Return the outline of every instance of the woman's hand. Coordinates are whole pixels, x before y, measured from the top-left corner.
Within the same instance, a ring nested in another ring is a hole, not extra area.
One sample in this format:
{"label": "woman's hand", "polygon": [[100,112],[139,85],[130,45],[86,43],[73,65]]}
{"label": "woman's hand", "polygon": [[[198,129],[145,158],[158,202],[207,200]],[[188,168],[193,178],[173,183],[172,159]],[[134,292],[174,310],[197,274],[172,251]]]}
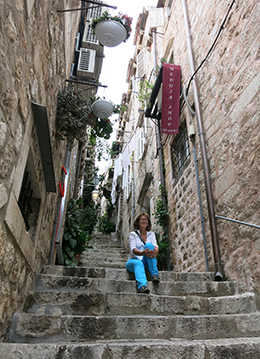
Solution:
{"label": "woman's hand", "polygon": [[149,250],[148,248],[143,250],[143,255],[149,258],[155,258],[157,256],[158,252],[156,249],[156,248],[153,250]]}

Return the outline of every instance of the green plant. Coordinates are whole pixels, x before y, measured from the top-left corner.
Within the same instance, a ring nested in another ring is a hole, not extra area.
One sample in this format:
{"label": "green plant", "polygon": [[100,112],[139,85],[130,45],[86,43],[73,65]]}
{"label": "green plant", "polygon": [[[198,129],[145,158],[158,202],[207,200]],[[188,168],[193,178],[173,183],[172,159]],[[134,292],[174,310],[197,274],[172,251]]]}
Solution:
{"label": "green plant", "polygon": [[68,143],[73,143],[74,139],[84,142],[86,135],[86,126],[92,124],[90,115],[92,111],[91,104],[89,100],[84,97],[72,86],[66,86],[58,92],[57,103],[56,123],[57,131],[57,137],[62,140],[67,139]]}
{"label": "green plant", "polygon": [[109,145],[106,140],[101,138],[97,138],[95,150],[96,157],[98,161],[102,161],[100,160],[103,159],[107,161],[109,160],[111,156],[110,153],[110,149]]}
{"label": "green plant", "polygon": [[168,235],[156,233],[157,244],[158,244],[159,249],[159,253],[157,256],[157,261],[158,269],[163,271],[167,270],[168,251],[169,244]]}
{"label": "green plant", "polygon": [[111,121],[108,119],[101,119],[99,118],[94,125],[91,130],[91,135],[95,137],[101,137],[105,139],[109,139],[111,134],[113,131],[113,127]]}
{"label": "green plant", "polygon": [[105,234],[109,234],[115,231],[115,225],[111,220],[110,222],[108,212],[105,212],[105,214],[99,218],[99,222],[98,229],[99,231]]}
{"label": "green plant", "polygon": [[142,80],[139,85],[139,91],[137,95],[138,100],[141,102],[142,106],[143,107],[147,106],[148,103],[152,92],[153,86],[153,84],[149,83],[149,81]]}
{"label": "green plant", "polygon": [[112,159],[119,155],[120,151],[120,142],[118,141],[114,141],[112,144],[111,148],[110,153]]}
{"label": "green plant", "polygon": [[107,12],[109,11],[104,11],[100,17],[96,19],[93,19],[90,26],[91,26],[94,35],[95,32],[94,31],[96,26],[99,22],[108,20],[112,20],[116,21],[120,23],[125,27],[127,34],[127,36],[124,42],[129,38],[132,30],[131,26],[132,24],[132,18],[124,14],[120,13],[116,16],[112,16]]}
{"label": "green plant", "polygon": [[168,216],[169,214],[167,210],[167,195],[166,190],[164,186],[160,185],[159,188],[159,195],[156,201],[156,210],[154,214],[156,221],[156,225],[160,227],[160,233],[156,233],[157,241],[159,248],[159,253],[157,257],[158,265],[158,270],[166,270],[167,266],[169,246],[168,227]]}
{"label": "green plant", "polygon": [[92,248],[89,244],[91,237],[91,229],[88,224],[85,220],[89,215],[85,210],[80,207],[83,202],[82,198],[76,200],[72,198],[69,201],[67,207],[65,226],[64,231],[62,244],[62,248],[64,260],[66,265],[73,266],[77,266],[76,255],[80,255],[88,248]]}

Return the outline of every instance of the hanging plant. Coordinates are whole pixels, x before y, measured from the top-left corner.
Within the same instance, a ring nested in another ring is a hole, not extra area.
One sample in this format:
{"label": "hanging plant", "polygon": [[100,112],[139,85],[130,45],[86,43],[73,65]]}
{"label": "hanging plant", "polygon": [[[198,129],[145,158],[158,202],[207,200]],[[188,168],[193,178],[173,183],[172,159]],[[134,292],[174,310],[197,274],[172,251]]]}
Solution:
{"label": "hanging plant", "polygon": [[113,47],[119,45],[123,41],[125,42],[130,36],[132,29],[131,27],[132,23],[132,18],[125,14],[120,13],[115,16],[111,16],[106,10],[99,18],[93,19],[91,25],[93,32],[96,36],[101,44],[104,46]]}
{"label": "hanging plant", "polygon": [[71,144],[76,139],[80,141],[84,142],[86,137],[86,126],[93,124],[93,120],[91,117],[92,109],[90,101],[84,97],[72,86],[66,86],[61,90],[59,91],[57,101],[57,108],[56,119],[57,135],[58,139],[64,140],[65,138]]}
{"label": "hanging plant", "polygon": [[114,105],[110,102],[106,100],[99,99],[93,103],[92,108],[94,113],[98,118],[105,119],[109,117],[113,112],[114,108]]}
{"label": "hanging plant", "polygon": [[91,134],[95,137],[97,136],[105,139],[109,139],[111,134],[113,131],[113,127],[111,121],[108,119],[98,119],[96,123],[92,128],[91,130]]}
{"label": "hanging plant", "polygon": [[109,117],[112,114],[117,114],[125,112],[127,110],[127,106],[122,104],[121,105],[117,104],[115,104],[112,102],[105,99],[105,97],[101,98],[102,97],[92,96],[90,99],[92,106],[94,116],[102,118],[103,117],[99,116],[98,110],[101,109],[102,111],[102,107],[107,108],[108,108],[110,112],[106,114],[105,118]]}

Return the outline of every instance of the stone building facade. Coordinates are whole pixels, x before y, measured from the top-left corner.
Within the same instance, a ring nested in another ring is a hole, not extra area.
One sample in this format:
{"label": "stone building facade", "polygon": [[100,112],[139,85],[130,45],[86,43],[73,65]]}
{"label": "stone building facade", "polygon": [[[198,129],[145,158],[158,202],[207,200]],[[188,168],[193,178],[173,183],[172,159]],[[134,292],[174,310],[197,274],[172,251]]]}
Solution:
{"label": "stone building facade", "polygon": [[[32,286],[35,273],[41,271],[44,265],[48,264],[56,214],[60,195],[58,183],[62,180],[66,149],[65,141],[57,142],[55,123],[58,90],[65,85],[65,81],[69,76],[80,12],[60,13],[56,11],[64,8],[64,1],[15,0],[11,2],[0,2],[1,29],[0,34],[1,54],[0,83],[0,299],[0,336],[4,336],[10,323],[13,312],[21,307],[25,298]],[[66,1],[67,8],[79,7],[79,1]],[[39,129],[39,118],[46,127]]]}
{"label": "stone building facade", "polygon": [[[260,124],[259,113],[259,45],[260,27],[258,19],[260,14],[260,5],[256,0],[244,1],[190,1],[159,0],[157,6],[163,13],[163,26],[151,26],[149,15],[137,37],[133,69],[130,78],[139,77],[133,72],[138,70],[137,55],[145,46],[149,53],[145,78],[155,82],[151,75],[153,64],[153,54],[156,53],[156,62],[160,65],[160,59],[181,66],[181,88],[186,90],[193,73],[190,64],[189,45],[193,54],[196,83],[198,89],[199,107],[202,124],[202,132],[198,126],[198,116],[196,100],[192,80],[187,93],[190,110],[186,104],[182,90],[180,101],[180,130],[178,135],[162,136],[161,145],[163,149],[165,170],[165,182],[168,201],[171,260],[172,268],[177,272],[206,271],[205,251],[207,253],[209,270],[216,271],[216,261],[212,243],[212,230],[206,188],[209,182],[213,203],[214,223],[216,227],[221,261],[224,276],[239,280],[242,289],[260,292],[259,283],[259,239],[260,233],[258,228],[227,220],[231,219],[259,226],[260,200],[258,187],[260,166],[259,137]],[[148,118],[148,127],[153,127],[146,141],[147,150],[143,158],[134,162],[136,170],[134,179],[136,215],[142,208],[147,209],[144,203],[150,203],[150,214],[154,211],[158,190],[159,177],[158,144],[155,139],[156,127],[152,120]],[[126,236],[130,229],[131,198],[124,202],[122,226]],[[151,177],[146,194],[147,198],[140,206],[136,203],[147,172],[151,172]],[[138,112],[131,113],[128,109],[128,116],[125,122],[124,128],[131,131],[131,118],[138,118]],[[201,138],[204,139],[208,172],[208,179],[203,160]],[[187,10],[189,33],[185,24],[185,5]],[[134,92],[130,79],[129,93]],[[144,13],[139,24],[144,24]],[[200,196],[198,195],[197,178],[199,183]],[[132,99],[128,98],[130,109]],[[204,251],[203,232],[206,249]],[[198,168],[196,177],[196,163]]]}

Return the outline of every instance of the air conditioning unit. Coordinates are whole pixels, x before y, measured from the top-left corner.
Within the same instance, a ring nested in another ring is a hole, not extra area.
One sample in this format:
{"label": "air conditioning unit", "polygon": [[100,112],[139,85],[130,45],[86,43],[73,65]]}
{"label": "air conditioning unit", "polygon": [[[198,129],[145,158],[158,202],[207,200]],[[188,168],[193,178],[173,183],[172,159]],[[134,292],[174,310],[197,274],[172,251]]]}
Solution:
{"label": "air conditioning unit", "polygon": [[89,75],[93,75],[93,74],[95,70],[95,65],[96,51],[92,49],[89,49],[81,48],[79,58],[77,72],[77,76],[83,77],[89,77]]}

